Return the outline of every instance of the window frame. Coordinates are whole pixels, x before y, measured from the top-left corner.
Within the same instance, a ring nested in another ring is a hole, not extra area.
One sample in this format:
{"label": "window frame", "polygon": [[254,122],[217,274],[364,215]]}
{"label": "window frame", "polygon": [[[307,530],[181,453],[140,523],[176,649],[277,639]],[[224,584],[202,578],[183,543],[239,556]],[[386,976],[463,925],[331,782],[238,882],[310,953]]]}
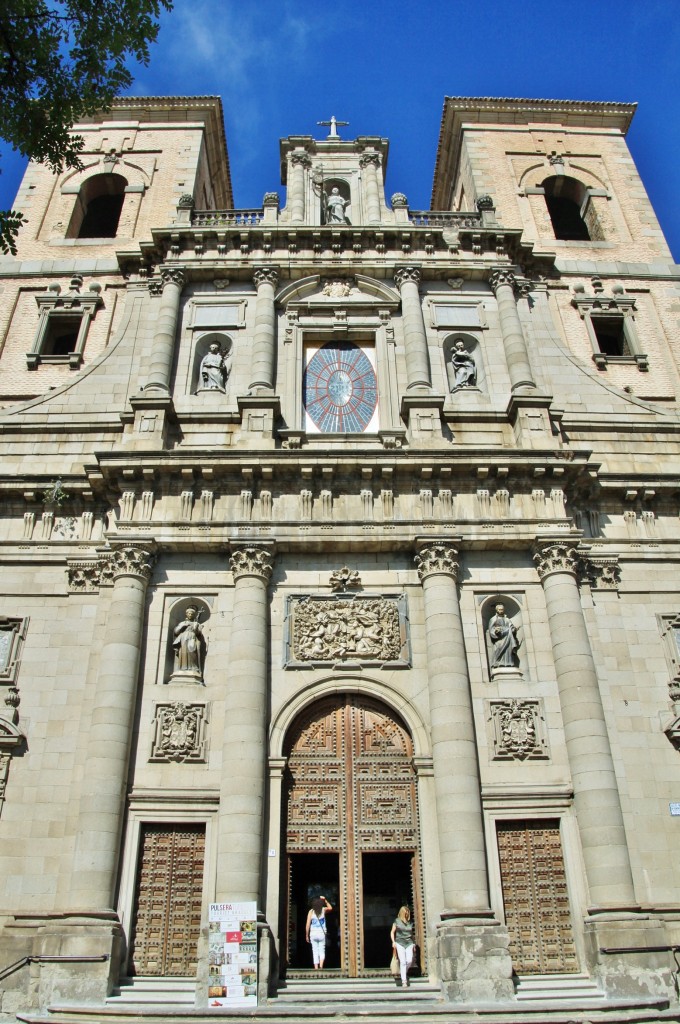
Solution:
{"label": "window frame", "polygon": [[[43,363],[53,365],[68,365],[71,370],[77,370],[82,364],[84,357],[84,350],[90,325],[98,308],[104,304],[100,294],[102,286],[93,281],[86,292],[81,293],[82,278],[78,276],[71,279],[69,292],[62,296],[59,284],[51,285],[46,293],[35,296],[39,311],[39,322],[31,351],[26,354],[27,368],[34,371]],[[45,351],[49,341],[51,326],[60,320],[75,320],[79,318],[80,323],[74,349],[70,352],[56,354]]]}
{"label": "window frame", "polygon": [[[649,369],[648,356],[642,350],[635,324],[635,299],[631,296],[622,293],[609,296],[601,295],[588,295],[582,292],[572,296],[572,304],[578,311],[585,324],[592,350],[592,359],[598,370],[605,371],[609,365],[637,365],[638,370],[643,372]],[[594,324],[599,319],[620,319],[624,338],[629,354],[611,355],[601,350]]]}

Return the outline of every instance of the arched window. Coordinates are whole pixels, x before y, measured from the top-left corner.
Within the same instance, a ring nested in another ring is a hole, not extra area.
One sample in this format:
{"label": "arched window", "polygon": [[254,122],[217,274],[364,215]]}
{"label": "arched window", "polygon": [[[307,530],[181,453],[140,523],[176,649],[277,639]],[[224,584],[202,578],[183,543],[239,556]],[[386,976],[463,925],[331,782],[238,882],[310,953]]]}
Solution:
{"label": "arched window", "polygon": [[71,238],[112,238],[116,236],[125,195],[125,190],[128,182],[122,175],[110,173],[102,173],[87,179],[81,186],[67,235]]}
{"label": "arched window", "polygon": [[556,239],[590,241],[591,237],[588,227],[582,215],[584,204],[588,197],[588,190],[580,181],[568,176],[561,175],[545,179],[542,184],[546,202]]}

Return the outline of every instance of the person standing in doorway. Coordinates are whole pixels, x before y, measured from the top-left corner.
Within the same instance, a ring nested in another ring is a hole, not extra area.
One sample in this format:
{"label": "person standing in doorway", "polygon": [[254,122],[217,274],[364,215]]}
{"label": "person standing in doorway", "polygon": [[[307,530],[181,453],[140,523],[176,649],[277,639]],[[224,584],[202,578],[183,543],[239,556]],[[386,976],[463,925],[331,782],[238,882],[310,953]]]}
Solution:
{"label": "person standing in doorway", "polygon": [[409,988],[408,971],[412,964],[414,951],[414,926],[411,920],[411,914],[408,906],[402,906],[399,911],[391,929],[391,937],[393,952],[399,959],[400,977],[396,979],[396,984]]}
{"label": "person standing in doorway", "polygon": [[306,940],[312,947],[314,970],[320,970],[324,968],[326,940],[326,924],[325,915],[333,909],[325,896],[313,898],[306,922]]}

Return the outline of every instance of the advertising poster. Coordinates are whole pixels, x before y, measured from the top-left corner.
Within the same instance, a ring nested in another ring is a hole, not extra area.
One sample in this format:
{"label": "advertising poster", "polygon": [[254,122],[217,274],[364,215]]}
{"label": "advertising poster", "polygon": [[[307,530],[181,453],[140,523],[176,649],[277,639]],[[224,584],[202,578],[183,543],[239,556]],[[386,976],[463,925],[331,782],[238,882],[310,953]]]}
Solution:
{"label": "advertising poster", "polygon": [[209,908],[209,975],[208,1008],[229,1007],[257,1007],[257,947],[256,902],[237,903],[212,903]]}

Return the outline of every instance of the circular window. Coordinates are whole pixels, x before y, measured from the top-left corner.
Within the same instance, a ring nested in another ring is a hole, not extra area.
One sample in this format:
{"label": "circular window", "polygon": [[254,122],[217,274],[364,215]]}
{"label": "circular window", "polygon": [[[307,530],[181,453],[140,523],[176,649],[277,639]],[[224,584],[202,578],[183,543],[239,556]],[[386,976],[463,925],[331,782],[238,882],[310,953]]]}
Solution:
{"label": "circular window", "polygon": [[303,382],[305,410],[319,432],[364,432],[374,416],[377,405],[377,385],[375,372],[369,359],[359,346],[348,343],[340,345],[329,343],[318,350],[311,358],[306,369]]}

